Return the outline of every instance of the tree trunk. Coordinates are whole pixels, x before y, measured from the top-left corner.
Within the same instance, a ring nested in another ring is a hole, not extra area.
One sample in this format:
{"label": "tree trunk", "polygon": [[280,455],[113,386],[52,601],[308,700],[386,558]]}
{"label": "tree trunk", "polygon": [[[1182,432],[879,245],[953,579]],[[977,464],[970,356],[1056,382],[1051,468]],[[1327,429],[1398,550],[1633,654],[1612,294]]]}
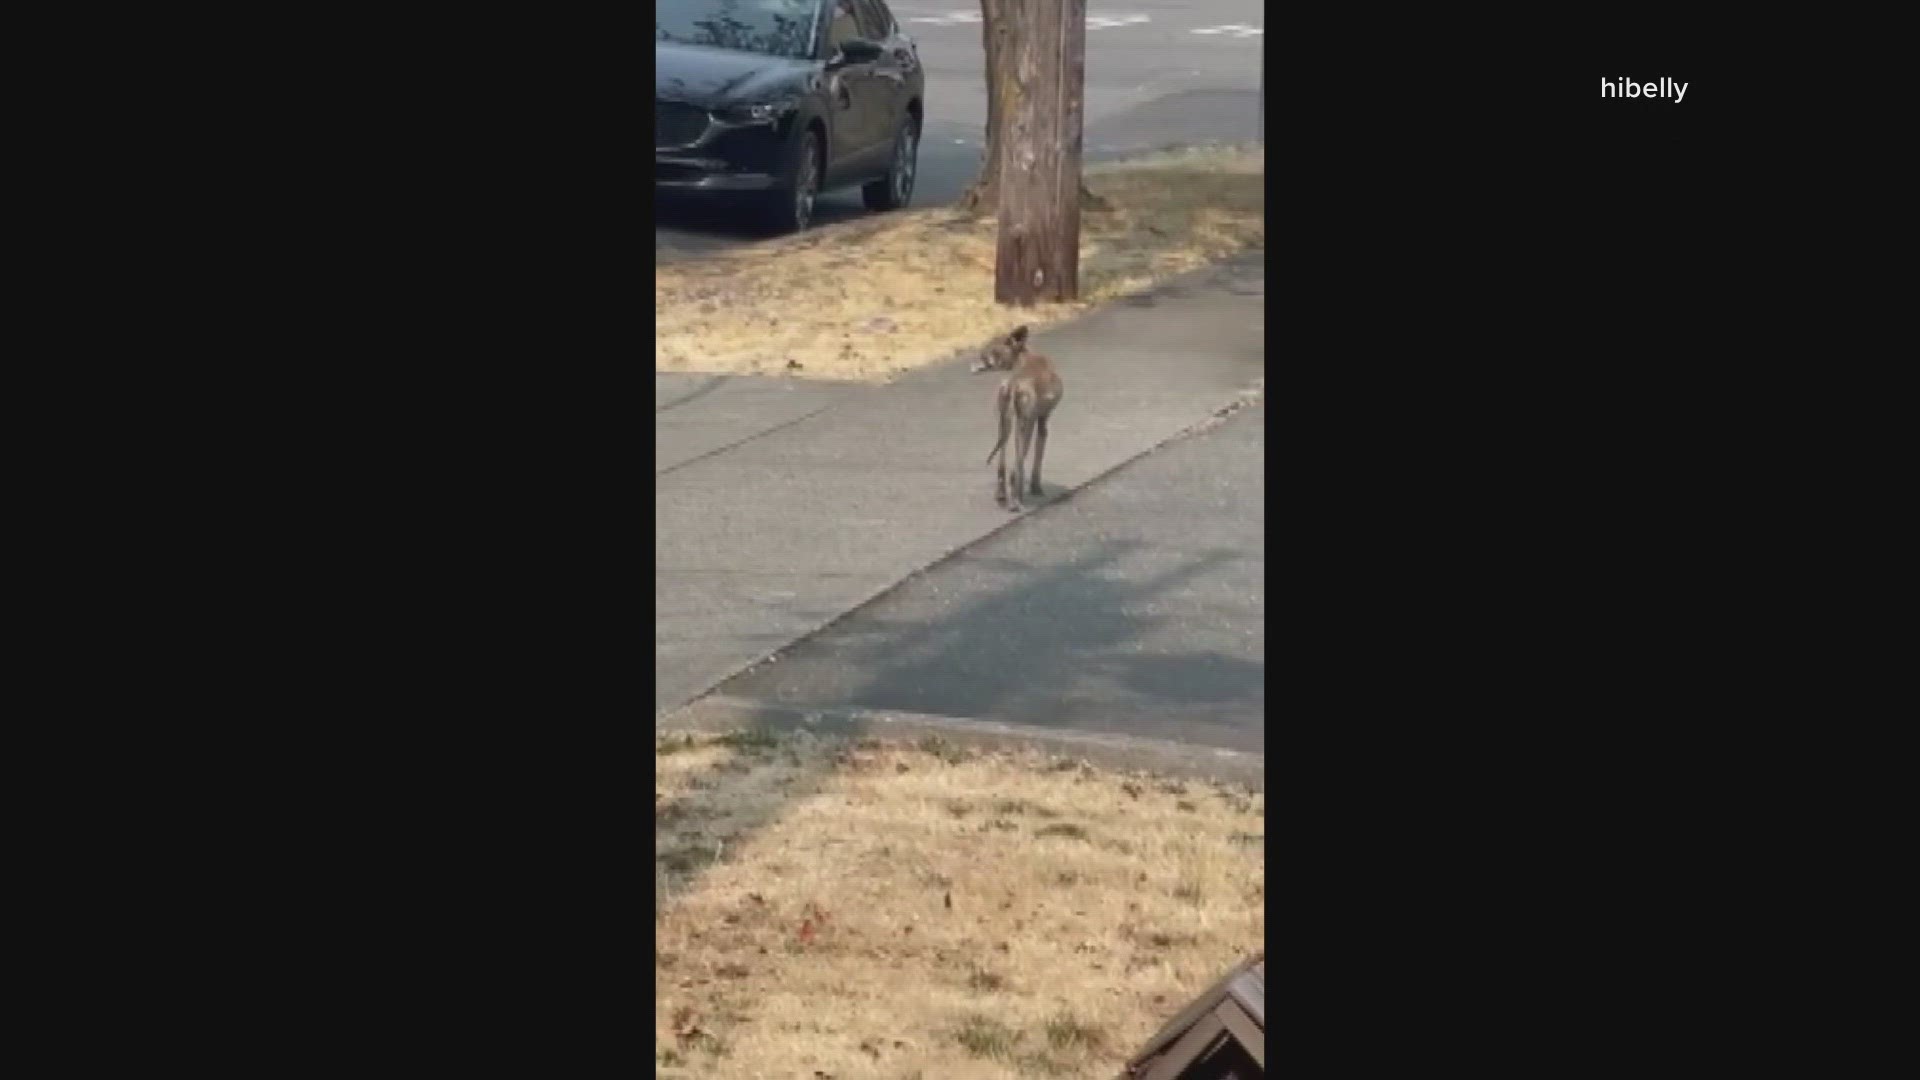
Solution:
{"label": "tree trunk", "polygon": [[[997,205],[998,184],[1009,125],[1006,119],[1018,104],[1021,88],[1016,76],[1015,62],[1018,54],[1014,44],[1025,15],[1021,8],[1021,0],[980,0],[982,13],[982,33],[986,64],[987,112],[983,166],[975,181],[960,198],[959,205],[967,210],[992,211]],[[1081,182],[1080,197],[1083,209],[1106,209],[1107,203],[1089,191]],[[1051,5],[1042,5],[1041,10],[1051,10]]]}
{"label": "tree trunk", "polygon": [[1072,301],[1078,297],[1077,273],[1080,223],[1081,157],[1085,40],[1085,0],[1013,0],[1020,7],[1020,28],[1011,62],[1018,88],[1003,116],[1008,131],[999,162],[995,300],[1006,305]]}
{"label": "tree trunk", "polygon": [[1005,119],[1010,102],[1015,102],[1020,91],[1015,75],[1014,22],[1019,13],[1010,9],[1020,0],[980,0],[982,13],[982,33],[986,64],[987,114],[983,167],[973,184],[962,197],[961,206],[970,209],[991,209],[996,203],[998,178],[1006,129]]}

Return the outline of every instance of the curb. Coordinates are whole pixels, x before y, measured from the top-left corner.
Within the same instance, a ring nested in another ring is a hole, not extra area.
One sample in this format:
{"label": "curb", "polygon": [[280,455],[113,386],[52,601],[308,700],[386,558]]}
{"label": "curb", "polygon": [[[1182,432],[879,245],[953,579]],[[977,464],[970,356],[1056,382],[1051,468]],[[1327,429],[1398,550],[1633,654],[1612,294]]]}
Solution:
{"label": "curb", "polygon": [[656,734],[718,734],[746,730],[786,734],[802,732],[835,737],[862,737],[893,741],[917,741],[933,736],[960,745],[991,750],[1035,750],[1051,756],[1070,758],[1108,769],[1142,771],[1170,777],[1220,781],[1264,792],[1265,773],[1264,754],[1189,745],[1162,740],[896,711],[793,709],[722,695],[701,698],[656,722]]}
{"label": "curb", "polygon": [[1192,154],[1224,150],[1257,151],[1266,149],[1263,140],[1257,137],[1222,137],[1192,141],[1177,140],[1157,143],[1135,144],[1082,154],[1083,174],[1089,165],[1102,167],[1133,164],[1143,159],[1187,153]]}

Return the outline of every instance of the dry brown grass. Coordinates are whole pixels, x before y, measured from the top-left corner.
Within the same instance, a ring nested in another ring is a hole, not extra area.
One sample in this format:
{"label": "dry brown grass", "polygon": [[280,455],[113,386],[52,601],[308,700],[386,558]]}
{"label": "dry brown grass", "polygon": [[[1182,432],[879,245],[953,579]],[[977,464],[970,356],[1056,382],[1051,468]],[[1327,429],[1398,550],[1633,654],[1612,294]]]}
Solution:
{"label": "dry brown grass", "polygon": [[1264,931],[1264,796],[1217,786],[1108,773],[1039,757],[977,754],[938,744],[910,747],[807,739],[678,737],[656,747],[656,1064],[661,1076],[909,1078],[1111,1077],[1148,1036],[1228,968],[1262,946]]}
{"label": "dry brown grass", "polygon": [[842,379],[881,379],[974,346],[1023,322],[1037,326],[1062,319],[1239,251],[1264,246],[1264,152],[1256,147],[1173,153],[1087,170],[1087,187],[1110,202],[1111,209],[1082,213],[1081,303],[1015,309],[992,301],[996,219],[946,208],[882,215],[656,268],[656,370],[779,374]]}

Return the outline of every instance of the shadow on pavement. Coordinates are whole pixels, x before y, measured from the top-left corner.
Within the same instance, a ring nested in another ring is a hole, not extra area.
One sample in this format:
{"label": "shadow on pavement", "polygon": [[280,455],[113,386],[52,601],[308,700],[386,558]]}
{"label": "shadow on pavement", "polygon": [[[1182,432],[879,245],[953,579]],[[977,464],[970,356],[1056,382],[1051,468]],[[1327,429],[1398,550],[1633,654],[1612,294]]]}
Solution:
{"label": "shadow on pavement", "polygon": [[804,663],[807,654],[830,653],[835,664],[874,672],[847,696],[861,707],[1054,726],[1062,693],[1092,682],[1127,688],[1140,706],[1184,713],[1196,705],[1242,705],[1253,714],[1263,710],[1264,670],[1261,665],[1217,653],[1140,653],[1129,648],[1172,617],[1155,613],[1157,599],[1174,594],[1185,583],[1244,556],[1228,550],[1210,552],[1146,580],[1122,580],[1117,571],[1122,558],[1144,546],[1136,540],[1107,543],[1067,563],[1038,570],[1016,559],[960,557],[969,570],[1005,574],[1006,584],[932,622],[918,617],[888,618],[885,599],[795,650],[794,662]]}
{"label": "shadow on pavement", "polygon": [[[1264,667],[1215,652],[1128,656],[1127,641],[1164,620],[1140,610],[1194,577],[1243,555],[1212,551],[1147,581],[1124,582],[1109,573],[1126,553],[1142,545],[1131,541],[1106,545],[1071,563],[1038,572],[1019,560],[989,559],[979,563],[1008,573],[1009,582],[936,623],[857,614],[795,648],[794,654],[822,647],[854,665],[871,665],[874,673],[843,704],[973,717],[1044,710],[1055,693],[1049,673],[1090,665],[1140,695],[1177,712],[1198,703],[1258,710],[1263,707]],[[831,769],[802,774],[772,799],[750,757],[710,769],[684,798],[656,805],[656,822],[693,818],[709,823],[701,847],[657,854],[656,878],[670,871],[666,886],[677,893],[696,889],[706,867],[779,818],[784,809],[820,792],[832,776]],[[803,758],[778,746],[786,730],[770,725],[734,735],[733,741],[758,753],[787,754],[793,766]],[[1053,632],[1012,637],[1005,630],[1015,620],[1036,623]],[[927,708],[926,689],[936,683],[946,687],[937,709]],[[787,661],[781,660],[739,677],[747,680]],[[732,688],[732,680],[715,692],[755,697]],[[1055,622],[1054,616],[1070,607],[1078,614]],[[870,733],[864,723],[853,728],[855,739]]]}

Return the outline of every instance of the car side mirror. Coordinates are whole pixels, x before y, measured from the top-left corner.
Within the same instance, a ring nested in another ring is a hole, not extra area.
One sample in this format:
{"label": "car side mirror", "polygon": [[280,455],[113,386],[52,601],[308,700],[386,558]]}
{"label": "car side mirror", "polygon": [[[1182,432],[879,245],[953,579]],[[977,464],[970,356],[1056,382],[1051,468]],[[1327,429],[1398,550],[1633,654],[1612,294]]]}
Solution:
{"label": "car side mirror", "polygon": [[835,57],[830,63],[829,67],[838,67],[850,64],[868,63],[879,59],[883,53],[882,47],[877,43],[862,39],[850,39],[841,44]]}

